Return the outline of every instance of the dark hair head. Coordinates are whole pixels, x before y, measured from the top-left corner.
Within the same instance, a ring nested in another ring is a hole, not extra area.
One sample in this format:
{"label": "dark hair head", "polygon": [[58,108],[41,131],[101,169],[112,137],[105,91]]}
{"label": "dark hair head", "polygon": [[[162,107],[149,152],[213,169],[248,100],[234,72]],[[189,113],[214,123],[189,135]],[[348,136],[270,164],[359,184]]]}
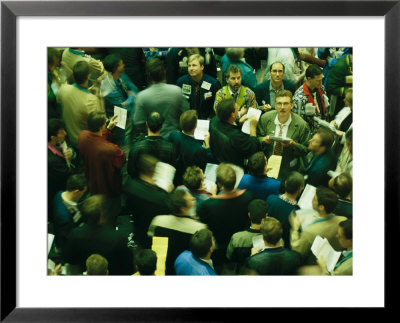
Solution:
{"label": "dark hair head", "polygon": [[285,191],[290,194],[294,194],[298,192],[301,187],[304,187],[305,183],[304,176],[300,173],[295,171],[291,171],[293,172],[290,172],[285,181]]}
{"label": "dark hair head", "polygon": [[212,242],[213,236],[212,232],[208,229],[201,229],[193,234],[190,241],[190,250],[193,254],[195,257],[200,258],[207,256],[208,252],[209,252],[213,242],[213,240]]}
{"label": "dark hair head", "polygon": [[140,275],[154,275],[157,265],[157,256],[156,252],[150,249],[142,249],[137,252],[137,253],[135,258],[138,271],[139,271]]}
{"label": "dark hair head", "polygon": [[241,58],[245,57],[244,56],[245,50],[244,48],[240,48],[237,47],[233,48],[226,48],[225,52],[227,56],[231,62],[239,62]]}
{"label": "dark hair head", "polygon": [[248,208],[250,215],[250,219],[252,223],[256,224],[260,224],[262,219],[266,217],[267,216],[268,206],[267,202],[263,200],[259,199],[254,199],[249,203]]}
{"label": "dark hair head", "polygon": [[67,191],[71,192],[75,190],[77,190],[82,191],[86,186],[87,188],[87,181],[86,177],[82,174],[74,174],[70,176],[67,181],[66,186]]}
{"label": "dark hair head", "polygon": [[106,114],[104,112],[100,111],[94,111],[90,112],[87,118],[87,120],[88,130],[92,132],[98,132],[101,128],[102,126],[106,124],[107,120]]}
{"label": "dark hair head", "polygon": [[201,168],[197,166],[189,166],[191,167],[187,167],[185,172],[183,176],[183,184],[190,190],[195,190],[200,189],[201,184],[203,179],[203,176]]}
{"label": "dark hair head", "polygon": [[345,238],[349,240],[352,239],[352,221],[350,218],[339,223],[339,226],[343,228],[343,230]]}
{"label": "dark hair head", "polygon": [[185,199],[185,194],[191,194],[184,190],[178,189],[176,189],[170,193],[169,194],[167,202],[170,210],[173,214],[181,214],[181,208],[185,207],[187,206],[187,202]]}
{"label": "dark hair head", "polygon": [[156,58],[153,58],[146,61],[146,72],[149,79],[151,81],[158,83],[162,82],[165,78],[165,71],[164,64],[160,59]]}
{"label": "dark hair head", "polygon": [[217,184],[218,184],[224,187],[224,189],[229,191],[234,189],[236,182],[236,174],[234,170],[229,164],[225,163],[221,163],[217,168],[216,180]]}
{"label": "dark hair head", "polygon": [[160,131],[163,125],[164,121],[164,117],[158,112],[154,111],[148,116],[147,121],[147,125],[151,132],[156,133]]}
{"label": "dark hair head", "polygon": [[322,70],[321,69],[318,65],[315,64],[310,64],[306,70],[306,79],[310,78],[312,79],[317,76],[323,74]]}
{"label": "dark hair head", "polygon": [[272,67],[273,65],[278,63],[279,65],[280,63],[283,68],[283,72],[285,72],[285,67],[283,63],[279,61],[276,61],[274,62],[270,65],[269,70],[271,73]]}
{"label": "dark hair head", "polygon": [[270,244],[274,245],[279,242],[282,237],[283,231],[280,221],[272,217],[267,217],[263,219],[262,218],[260,229],[261,232],[265,241]]}
{"label": "dark hair head", "polygon": [[352,178],[350,174],[346,173],[342,173],[333,179],[333,188],[340,198],[344,199],[345,198],[351,193],[352,189]]}
{"label": "dark hair head", "polygon": [[48,120],[48,141],[52,140],[51,139],[51,136],[57,136],[59,130],[64,129],[65,131],[65,126],[64,122],[60,119],[59,119],[52,118]]}
{"label": "dark hair head", "polygon": [[335,209],[337,205],[338,201],[338,199],[336,193],[332,190],[328,188],[323,186],[319,186],[316,190],[316,193],[318,201],[318,205],[323,205],[327,214],[332,213]]}
{"label": "dark hair head", "polygon": [[225,122],[229,120],[233,112],[234,114],[235,110],[235,100],[232,98],[228,98],[224,99],[218,104],[216,113],[220,121]]}
{"label": "dark hair head", "polygon": [[108,273],[108,263],[107,259],[102,256],[98,254],[93,254],[87,258],[86,263],[86,271],[87,275],[107,275]]}
{"label": "dark hair head", "polygon": [[284,90],[279,90],[276,94],[276,98],[281,97],[289,97],[291,102],[293,102],[293,95],[291,91],[283,89]]}
{"label": "dark hair head", "polygon": [[179,122],[180,129],[184,131],[185,132],[189,132],[195,129],[197,124],[198,116],[197,111],[193,109],[190,109],[181,114]]}
{"label": "dark hair head", "polygon": [[82,84],[88,80],[89,74],[89,64],[85,61],[78,61],[73,67],[73,73],[74,79],[77,84]]}
{"label": "dark hair head", "polygon": [[249,158],[248,165],[249,172],[252,176],[257,177],[263,177],[265,174],[265,167],[267,163],[266,158],[263,152],[258,152],[256,153],[255,153]]}
{"label": "dark hair head", "polygon": [[138,161],[136,166],[138,173],[139,174],[143,174],[151,177],[154,173],[156,165],[159,160],[155,157],[151,155],[145,154],[140,154],[138,158]]}
{"label": "dark hair head", "polygon": [[232,64],[228,66],[226,71],[225,74],[225,78],[229,78],[229,77],[231,73],[234,74],[235,74],[239,72],[242,76],[242,71],[240,67],[235,64]]}
{"label": "dark hair head", "polygon": [[100,220],[101,215],[103,211],[103,206],[104,196],[99,194],[95,195],[92,195],[85,199],[82,204],[81,207],[81,212],[83,216],[87,217],[87,223],[90,224],[98,224]]}
{"label": "dark hair head", "polygon": [[53,64],[54,60],[54,58],[56,58],[60,59],[61,55],[60,51],[56,48],[49,48],[47,49],[48,57],[48,65],[49,65]]}
{"label": "dark hair head", "polygon": [[327,148],[327,149],[331,148],[334,141],[334,134],[330,131],[326,129],[322,128],[319,128],[316,133],[317,134],[320,136],[321,140],[320,146],[323,146]]}
{"label": "dark hair head", "polygon": [[117,69],[121,60],[121,58],[119,55],[115,54],[110,54],[104,58],[103,64],[105,69],[109,72],[114,73]]}

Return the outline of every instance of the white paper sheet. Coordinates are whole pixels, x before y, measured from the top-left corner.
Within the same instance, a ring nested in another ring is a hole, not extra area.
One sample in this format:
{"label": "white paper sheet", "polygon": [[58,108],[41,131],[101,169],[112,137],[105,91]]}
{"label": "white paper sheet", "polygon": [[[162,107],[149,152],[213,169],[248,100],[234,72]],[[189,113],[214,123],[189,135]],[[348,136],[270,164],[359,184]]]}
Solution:
{"label": "white paper sheet", "polygon": [[117,122],[116,126],[122,129],[125,129],[126,125],[127,117],[127,110],[124,109],[117,106],[114,106],[114,116],[117,115]]}

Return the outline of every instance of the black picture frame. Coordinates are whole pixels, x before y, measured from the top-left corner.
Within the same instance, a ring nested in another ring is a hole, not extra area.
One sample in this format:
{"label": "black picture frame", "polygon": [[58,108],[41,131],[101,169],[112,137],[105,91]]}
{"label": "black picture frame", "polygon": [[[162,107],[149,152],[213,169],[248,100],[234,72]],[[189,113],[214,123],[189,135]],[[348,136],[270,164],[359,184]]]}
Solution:
{"label": "black picture frame", "polygon": [[[10,322],[78,322],[95,321],[102,322],[183,321],[232,321],[241,320],[242,309],[210,309],[178,308],[169,309],[163,308],[135,308],[129,309],[107,308],[59,308],[55,309],[43,308],[16,308],[16,130],[16,20],[18,16],[245,16],[384,16],[385,20],[385,177],[385,249],[386,255],[394,254],[395,250],[388,243],[388,230],[399,228],[399,191],[398,187],[399,171],[399,128],[397,124],[399,119],[400,103],[398,96],[400,88],[400,66],[399,62],[400,52],[400,0],[392,1],[263,1],[102,1],[93,6],[93,2],[77,1],[67,2],[49,1],[5,1],[1,3],[1,187],[1,321]],[[252,309],[252,316],[259,317],[263,309]],[[389,297],[385,297],[385,308],[390,308]],[[388,210],[395,216],[390,218],[386,216]],[[389,274],[385,265],[385,277]],[[385,279],[385,295],[388,293]]]}

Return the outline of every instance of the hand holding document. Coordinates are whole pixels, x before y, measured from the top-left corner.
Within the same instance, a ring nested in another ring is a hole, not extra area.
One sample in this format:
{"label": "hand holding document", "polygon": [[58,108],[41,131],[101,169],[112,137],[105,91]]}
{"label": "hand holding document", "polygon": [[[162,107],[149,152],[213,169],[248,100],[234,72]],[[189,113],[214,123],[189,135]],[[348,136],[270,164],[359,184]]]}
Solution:
{"label": "hand holding document", "polygon": [[247,133],[245,134],[250,134],[250,127],[251,117],[254,116],[259,120],[262,111],[257,109],[251,108],[250,107],[247,113],[248,118],[243,124],[242,128],[242,132]]}
{"label": "hand holding document", "polygon": [[209,130],[209,125],[210,121],[208,120],[197,120],[197,126],[195,130],[194,135],[195,139],[200,140],[204,140],[205,137]]}
{"label": "hand holding document", "polygon": [[333,271],[338,260],[341,254],[341,252],[335,251],[332,247],[327,239],[328,238],[322,238],[321,236],[317,235],[311,247],[311,250],[318,260],[318,258],[323,257],[327,267],[327,271],[332,272]]}
{"label": "hand holding document", "polygon": [[122,129],[125,129],[126,125],[127,117],[127,110],[119,107],[118,106],[114,106],[114,116],[117,116],[117,122],[116,126]]}

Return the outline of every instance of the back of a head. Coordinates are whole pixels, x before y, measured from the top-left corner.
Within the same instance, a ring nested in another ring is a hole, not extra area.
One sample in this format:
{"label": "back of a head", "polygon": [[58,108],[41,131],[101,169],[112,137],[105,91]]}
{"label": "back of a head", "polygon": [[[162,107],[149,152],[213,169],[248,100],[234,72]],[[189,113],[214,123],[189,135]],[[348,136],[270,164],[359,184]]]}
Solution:
{"label": "back of a head", "polygon": [[156,252],[150,249],[142,249],[137,252],[136,257],[136,262],[137,268],[141,276],[142,275],[154,275],[157,265],[157,256]]}
{"label": "back of a head", "polygon": [[185,194],[191,194],[187,192],[184,190],[176,189],[170,193],[169,194],[167,202],[168,206],[170,210],[173,214],[179,214],[181,213],[181,209],[182,207],[186,207],[187,203],[185,199]]}
{"label": "back of a head", "polygon": [[52,140],[51,139],[51,136],[57,136],[59,130],[64,129],[65,129],[65,125],[63,121],[60,119],[52,118],[48,120],[48,141]]}
{"label": "back of a head", "polygon": [[156,58],[153,58],[146,61],[146,72],[150,82],[160,83],[160,82],[164,81],[165,77],[165,71],[164,64],[160,59]]}
{"label": "back of a head", "polygon": [[229,120],[233,112],[235,112],[235,100],[232,98],[228,98],[224,99],[218,104],[216,112],[218,117],[220,121],[225,122]]}
{"label": "back of a head", "polygon": [[257,177],[263,177],[265,174],[266,158],[263,152],[258,152],[256,153],[255,153],[249,158],[248,165],[249,172],[252,176]]}
{"label": "back of a head", "polygon": [[67,191],[71,192],[77,190],[82,191],[86,186],[87,188],[87,180],[85,176],[81,174],[74,174],[70,176],[67,181],[66,186]]}
{"label": "back of a head", "polygon": [[250,219],[252,223],[256,224],[260,224],[263,218],[267,217],[268,206],[267,202],[263,200],[259,199],[255,199],[249,203],[248,208],[250,215]]}
{"label": "back of a head", "polygon": [[108,263],[107,259],[102,256],[98,254],[93,254],[87,258],[86,263],[86,274],[89,275],[108,275]]}
{"label": "back of a head", "polygon": [[212,232],[208,229],[201,229],[193,234],[190,241],[190,250],[193,254],[194,256],[198,258],[202,258],[206,257],[209,252],[213,242],[212,243],[213,236]]}
{"label": "back of a head", "polygon": [[335,209],[337,205],[338,201],[338,199],[336,193],[332,190],[328,188],[323,186],[319,186],[316,190],[316,193],[318,201],[318,205],[323,205],[325,208],[325,212],[328,214],[332,213]]}
{"label": "back of a head", "polygon": [[196,128],[198,117],[197,111],[193,109],[190,109],[181,114],[179,122],[180,129],[185,132],[190,132],[194,130]]}
{"label": "back of a head", "polygon": [[105,113],[101,111],[93,111],[91,112],[90,112],[87,118],[87,120],[88,130],[92,132],[96,132],[100,131],[101,127],[107,122],[107,118]]}
{"label": "back of a head", "polygon": [[85,217],[87,217],[87,223],[90,224],[98,224],[103,210],[103,206],[104,196],[99,194],[95,195],[93,195],[84,200],[81,206],[81,214]]}
{"label": "back of a head", "polygon": [[157,164],[159,160],[155,157],[151,155],[146,154],[142,154],[138,156],[138,161],[136,166],[138,173],[152,177],[154,173],[156,165]]}
{"label": "back of a head", "polygon": [[183,176],[183,183],[188,189],[192,190],[196,190],[201,188],[201,185],[203,178],[202,170],[197,166],[188,166]]}
{"label": "back of a head", "polygon": [[104,58],[103,64],[105,69],[109,72],[114,73],[117,69],[121,60],[121,58],[119,55],[115,54],[110,54]]}
{"label": "back of a head", "polygon": [[334,142],[335,138],[333,133],[329,130],[323,128],[319,128],[317,131],[318,136],[319,135],[321,139],[321,144],[319,145],[326,147],[327,149],[331,148]]}
{"label": "back of a head", "polygon": [[322,74],[323,73],[321,69],[318,65],[314,64],[312,64],[308,66],[306,70],[306,79],[311,78],[313,79],[314,77]]}
{"label": "back of a head", "polygon": [[345,238],[349,240],[352,240],[352,232],[353,230],[352,221],[351,219],[347,219],[339,223],[339,225],[343,230]]}
{"label": "back of a head", "polygon": [[272,217],[265,217],[261,222],[260,230],[262,234],[265,241],[270,244],[274,245],[279,242],[282,237],[283,231],[280,221]]}
{"label": "back of a head", "polygon": [[352,178],[350,174],[346,173],[342,173],[333,179],[333,188],[340,198],[344,199],[345,198],[351,193],[352,189]]}
{"label": "back of a head", "polygon": [[243,59],[245,51],[244,48],[240,48],[236,47],[237,48],[226,48],[225,52],[227,56],[231,62],[239,62],[242,57]]}
{"label": "back of a head", "polygon": [[224,187],[224,189],[229,191],[234,189],[236,182],[236,174],[234,170],[230,165],[225,163],[221,163],[217,168],[216,180],[217,184],[218,184]]}
{"label": "back of a head", "polygon": [[305,183],[304,176],[300,173],[296,171],[291,171],[293,172],[290,172],[285,181],[285,192],[290,193],[288,194],[293,194],[297,193],[300,189],[300,188],[304,188]]}
{"label": "back of a head", "polygon": [[164,118],[163,117],[160,113],[156,112],[152,112],[147,119],[147,125],[151,132],[156,133],[160,131],[162,127],[164,122]]}
{"label": "back of a head", "polygon": [[85,61],[78,61],[73,67],[73,73],[74,79],[77,84],[82,84],[86,82],[88,80],[89,76],[89,64]]}

